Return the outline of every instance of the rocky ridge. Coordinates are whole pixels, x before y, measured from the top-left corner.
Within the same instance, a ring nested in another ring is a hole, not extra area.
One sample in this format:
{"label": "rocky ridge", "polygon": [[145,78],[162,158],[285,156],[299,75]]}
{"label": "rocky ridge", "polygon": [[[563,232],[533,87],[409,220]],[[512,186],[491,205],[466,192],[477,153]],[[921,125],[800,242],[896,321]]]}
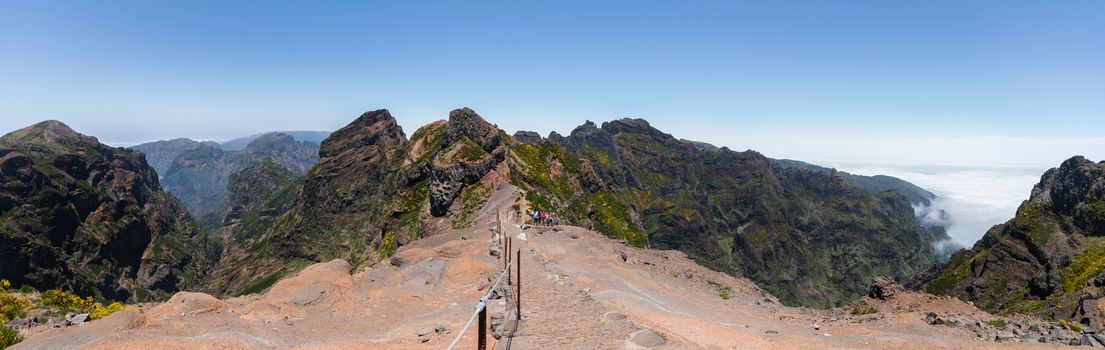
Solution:
{"label": "rocky ridge", "polygon": [[[531,210],[556,212],[562,223],[590,228],[634,246],[682,250],[706,266],[758,281],[787,303],[823,306],[841,305],[865,293],[862,281],[883,273],[904,281],[936,262],[929,243],[941,238],[942,233],[919,226],[909,201],[895,192],[873,194],[854,187],[836,175],[796,168],[783,169],[758,153],[699,149],[651,127],[643,120],[623,119],[598,125],[588,122],[565,137],[554,134],[540,142],[520,142],[465,107],[451,112],[448,120],[427,124],[408,139],[387,110],[369,111],[322,142],[319,163],[306,174],[288,211],[270,220],[239,250],[251,253],[222,260],[220,266],[248,266],[249,272],[211,280],[211,285],[226,285],[226,294],[265,288],[280,277],[314,261],[343,257],[355,265],[370,264],[390,256],[398,248],[422,237],[471,225],[473,212],[485,201],[490,190],[481,180],[491,176],[519,187],[524,193],[511,207],[520,218]],[[227,242],[227,252],[236,249],[232,240]]]}

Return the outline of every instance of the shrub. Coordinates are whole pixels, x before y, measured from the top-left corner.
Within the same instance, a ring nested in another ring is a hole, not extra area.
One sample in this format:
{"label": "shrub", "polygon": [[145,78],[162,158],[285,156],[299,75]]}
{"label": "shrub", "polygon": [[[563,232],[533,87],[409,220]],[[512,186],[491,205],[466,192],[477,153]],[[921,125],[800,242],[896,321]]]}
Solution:
{"label": "shrub", "polygon": [[4,349],[11,346],[16,344],[22,341],[22,338],[18,332],[10,328],[5,325],[0,325],[0,349]]}
{"label": "shrub", "polygon": [[874,314],[880,312],[880,311],[877,307],[868,305],[860,305],[852,309],[851,314],[856,316],[863,315]]}
{"label": "shrub", "polygon": [[1077,332],[1081,332],[1082,330],[1081,326],[1077,323],[1068,321],[1068,320],[1063,319],[1059,321],[1061,325],[1073,331]]}
{"label": "shrub", "polygon": [[95,304],[92,310],[89,314],[89,317],[94,320],[103,318],[116,312],[123,311],[128,309],[123,303],[119,302],[113,302],[106,307],[100,304]]}
{"label": "shrub", "polygon": [[6,279],[0,279],[0,292],[6,291],[11,285],[10,281],[9,281]]}
{"label": "shrub", "polygon": [[705,281],[711,286],[716,289],[720,297],[724,300],[729,300],[731,297],[731,288],[720,283],[712,280]]}
{"label": "shrub", "polygon": [[0,321],[10,320],[16,317],[20,317],[29,306],[29,302],[24,299],[5,292],[0,292]]}
{"label": "shrub", "polygon": [[92,296],[83,298],[79,296],[71,294],[58,290],[49,290],[41,294],[41,298],[44,305],[57,308],[65,311],[82,312],[91,312],[95,301]]}
{"label": "shrub", "polygon": [[1004,329],[1007,327],[1007,323],[1005,320],[1001,319],[996,319],[988,321],[987,322],[988,324],[996,328],[1000,329]]}

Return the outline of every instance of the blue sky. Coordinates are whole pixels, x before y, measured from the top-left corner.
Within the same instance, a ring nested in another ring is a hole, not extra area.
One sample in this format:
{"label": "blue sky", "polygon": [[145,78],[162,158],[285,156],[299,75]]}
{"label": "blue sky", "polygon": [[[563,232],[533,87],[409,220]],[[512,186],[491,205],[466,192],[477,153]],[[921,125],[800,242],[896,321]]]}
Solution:
{"label": "blue sky", "polygon": [[549,1],[356,2],[90,1],[0,1],[0,131],[6,132],[44,119],[59,119],[104,141],[122,144],[176,137],[224,139],[270,130],[340,128],[365,110],[389,108],[410,135],[421,124],[446,117],[450,109],[468,105],[505,130],[568,131],[585,120],[601,121],[637,116],[676,136],[809,161],[973,162],[1056,164],[1074,151],[1099,160],[1105,151],[1105,1],[812,1],[745,2]]}

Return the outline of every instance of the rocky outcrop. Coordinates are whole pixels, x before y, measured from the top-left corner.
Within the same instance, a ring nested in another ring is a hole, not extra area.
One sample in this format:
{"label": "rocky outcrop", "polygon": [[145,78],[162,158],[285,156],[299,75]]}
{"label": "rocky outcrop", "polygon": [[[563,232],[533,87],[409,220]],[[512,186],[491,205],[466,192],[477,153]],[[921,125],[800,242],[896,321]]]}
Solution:
{"label": "rocky outcrop", "polygon": [[162,296],[193,284],[202,277],[207,267],[205,239],[193,220],[177,201],[161,189],[155,172],[140,153],[101,144],[93,137],[83,135],[56,121],[47,121],[8,134],[0,138],[0,275],[18,285],[30,285],[40,289],[59,288],[115,300],[145,300]]}
{"label": "rocky outcrop", "polygon": [[1105,256],[1105,186],[1105,163],[1095,163],[1078,156],[1063,162],[1061,166],[1047,171],[1032,191],[1030,198],[1019,207],[1015,218],[994,227],[971,249],[955,253],[948,262],[919,278],[923,288],[934,294],[952,295],[970,301],[991,312],[1031,314],[1079,323],[1083,328],[1105,330]]}
{"label": "rocky outcrop", "polygon": [[1091,346],[1098,342],[1094,334],[1082,334],[1053,323],[1035,319],[1021,317],[1008,319],[994,319],[987,321],[967,315],[931,312],[927,312],[925,316],[925,322],[933,326],[959,328],[975,334],[978,339],[999,342],[1020,342],[1078,346],[1080,345]]}
{"label": "rocky outcrop", "polygon": [[872,281],[871,285],[867,294],[870,298],[882,300],[886,300],[893,297],[894,295],[903,290],[903,288],[894,281],[891,277],[885,276],[876,276]]}
{"label": "rocky outcrop", "polygon": [[532,145],[540,145],[545,140],[538,133],[531,131],[518,131],[512,136],[515,141]]}
{"label": "rocky outcrop", "polygon": [[444,216],[465,185],[473,184],[503,161],[506,153],[506,148],[502,147],[502,137],[497,127],[485,121],[469,108],[462,108],[451,112],[440,146],[445,157],[436,157],[429,163],[431,177],[429,197],[430,203],[430,213],[435,216]]}

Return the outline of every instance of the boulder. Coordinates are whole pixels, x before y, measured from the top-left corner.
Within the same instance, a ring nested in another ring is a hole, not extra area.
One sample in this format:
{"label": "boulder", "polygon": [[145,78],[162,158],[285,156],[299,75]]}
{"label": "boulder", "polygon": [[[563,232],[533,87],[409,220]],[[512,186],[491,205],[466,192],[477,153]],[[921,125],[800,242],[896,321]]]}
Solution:
{"label": "boulder", "polygon": [[893,297],[897,293],[904,289],[894,281],[891,277],[885,276],[877,276],[873,278],[872,283],[869,289],[868,296],[875,299],[886,300]]}
{"label": "boulder", "polygon": [[85,313],[78,314],[70,313],[65,316],[67,325],[71,325],[70,326],[82,324],[88,320],[89,314]]}
{"label": "boulder", "polygon": [[36,323],[36,318],[28,316],[24,318],[16,317],[11,320],[8,324],[10,328],[17,330],[25,329],[33,327]]}

